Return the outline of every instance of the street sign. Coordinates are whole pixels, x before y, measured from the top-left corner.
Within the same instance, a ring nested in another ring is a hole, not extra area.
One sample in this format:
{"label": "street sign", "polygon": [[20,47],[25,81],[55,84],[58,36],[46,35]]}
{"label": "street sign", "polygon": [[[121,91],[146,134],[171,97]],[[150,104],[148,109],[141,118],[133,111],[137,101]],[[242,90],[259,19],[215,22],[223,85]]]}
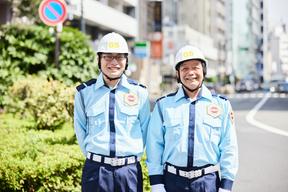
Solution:
{"label": "street sign", "polygon": [[150,53],[149,55],[150,49],[149,42],[145,41],[141,41],[143,42],[135,42],[134,47],[134,53],[135,57],[140,58],[145,58],[149,57]]}
{"label": "street sign", "polygon": [[43,0],[40,5],[39,8],[39,14],[40,18],[46,25],[51,26],[55,26],[60,23],[62,23],[65,21],[67,14],[67,6],[64,0]]}

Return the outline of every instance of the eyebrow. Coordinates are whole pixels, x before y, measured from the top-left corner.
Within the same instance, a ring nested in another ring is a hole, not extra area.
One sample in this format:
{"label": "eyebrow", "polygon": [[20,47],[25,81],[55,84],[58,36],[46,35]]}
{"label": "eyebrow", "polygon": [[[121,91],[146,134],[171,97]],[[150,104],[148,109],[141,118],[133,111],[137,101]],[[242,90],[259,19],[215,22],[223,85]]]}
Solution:
{"label": "eyebrow", "polygon": [[103,53],[102,55],[116,56],[125,56],[125,54],[121,53]]}

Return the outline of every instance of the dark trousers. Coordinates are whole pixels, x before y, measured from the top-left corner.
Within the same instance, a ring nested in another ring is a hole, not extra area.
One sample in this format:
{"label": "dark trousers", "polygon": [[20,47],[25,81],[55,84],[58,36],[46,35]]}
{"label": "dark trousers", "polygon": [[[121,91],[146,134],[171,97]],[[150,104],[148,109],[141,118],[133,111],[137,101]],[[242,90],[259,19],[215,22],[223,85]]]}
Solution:
{"label": "dark trousers", "polygon": [[139,162],[132,164],[119,167],[114,167],[106,164],[100,163],[87,159],[86,159],[83,170],[82,177],[82,192],[143,192],[143,186],[142,171],[141,166]]}
{"label": "dark trousers", "polygon": [[186,178],[164,171],[164,183],[166,191],[167,192],[218,192],[220,181],[219,177],[218,172],[212,173],[198,177],[200,178],[190,179]]}

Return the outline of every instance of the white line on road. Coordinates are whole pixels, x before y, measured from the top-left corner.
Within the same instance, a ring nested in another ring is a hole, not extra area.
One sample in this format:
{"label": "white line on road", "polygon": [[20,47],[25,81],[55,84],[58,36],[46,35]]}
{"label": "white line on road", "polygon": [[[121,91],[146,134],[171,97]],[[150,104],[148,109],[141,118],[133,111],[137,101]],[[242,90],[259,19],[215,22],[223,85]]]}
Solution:
{"label": "white line on road", "polygon": [[254,117],[255,115],[258,111],[265,103],[271,96],[271,94],[270,93],[266,93],[266,94],[259,103],[257,103],[251,111],[247,114],[246,118],[247,122],[258,128],[265,130],[269,132],[271,132],[275,134],[283,135],[284,136],[288,136],[288,132],[286,132],[277,128],[267,125],[255,120]]}

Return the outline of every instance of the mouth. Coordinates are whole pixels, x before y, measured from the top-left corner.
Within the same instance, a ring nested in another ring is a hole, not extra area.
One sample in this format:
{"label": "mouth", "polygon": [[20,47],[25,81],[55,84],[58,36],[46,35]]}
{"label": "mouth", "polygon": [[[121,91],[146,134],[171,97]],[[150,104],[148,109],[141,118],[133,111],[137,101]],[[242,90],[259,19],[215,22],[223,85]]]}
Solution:
{"label": "mouth", "polygon": [[188,81],[193,81],[191,82],[197,81],[197,77],[185,77],[185,80]]}
{"label": "mouth", "polygon": [[119,67],[108,67],[109,70],[113,71],[117,71],[121,68]]}

